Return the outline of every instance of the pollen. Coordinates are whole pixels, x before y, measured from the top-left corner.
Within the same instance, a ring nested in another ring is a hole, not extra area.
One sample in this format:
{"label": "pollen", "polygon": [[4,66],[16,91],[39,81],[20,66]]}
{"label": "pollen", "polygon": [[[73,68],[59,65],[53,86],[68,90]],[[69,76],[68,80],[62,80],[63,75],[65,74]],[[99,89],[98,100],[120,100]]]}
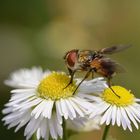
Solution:
{"label": "pollen", "polygon": [[[118,107],[123,106],[127,106],[133,104],[134,102],[135,97],[134,96],[131,92],[131,91],[128,90],[123,87],[119,86],[112,86],[111,89],[112,87],[113,91],[109,88],[105,89],[102,95],[101,94],[102,99],[110,104],[118,106]],[[118,96],[117,96],[112,92],[114,91]]]}
{"label": "pollen", "polygon": [[72,96],[74,92],[74,91],[76,88],[76,83],[75,81],[66,88],[65,88],[69,82],[70,81],[70,77],[65,74],[66,73],[58,72],[52,72],[52,73],[44,78],[40,83],[37,90],[38,96],[40,96],[42,98],[56,100],[58,100],[62,98],[66,98]]}

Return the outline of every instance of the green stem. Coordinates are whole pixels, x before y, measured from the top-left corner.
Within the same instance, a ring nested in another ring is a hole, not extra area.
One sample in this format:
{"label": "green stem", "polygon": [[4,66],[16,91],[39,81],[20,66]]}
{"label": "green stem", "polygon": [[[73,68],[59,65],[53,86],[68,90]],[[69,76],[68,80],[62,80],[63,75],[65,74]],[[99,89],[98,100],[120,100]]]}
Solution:
{"label": "green stem", "polygon": [[106,140],[107,136],[110,126],[111,125],[106,125],[104,131],[102,138],[102,140]]}
{"label": "green stem", "polygon": [[62,123],[63,129],[63,138],[61,139],[66,140],[67,140],[67,133],[66,126],[66,122],[63,116],[63,125]]}
{"label": "green stem", "polygon": [[53,140],[50,135],[49,140]]}
{"label": "green stem", "polygon": [[32,140],[37,140],[36,135],[35,133],[32,137]]}

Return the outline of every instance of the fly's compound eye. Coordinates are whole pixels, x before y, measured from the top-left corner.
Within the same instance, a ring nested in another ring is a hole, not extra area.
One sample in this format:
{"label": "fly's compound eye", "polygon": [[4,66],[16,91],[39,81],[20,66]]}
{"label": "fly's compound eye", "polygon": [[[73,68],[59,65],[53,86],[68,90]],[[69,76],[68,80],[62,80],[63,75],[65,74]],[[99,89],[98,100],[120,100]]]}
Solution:
{"label": "fly's compound eye", "polygon": [[73,67],[75,64],[77,60],[77,50],[73,50],[69,52],[68,52],[65,57],[64,57],[67,63],[70,67]]}

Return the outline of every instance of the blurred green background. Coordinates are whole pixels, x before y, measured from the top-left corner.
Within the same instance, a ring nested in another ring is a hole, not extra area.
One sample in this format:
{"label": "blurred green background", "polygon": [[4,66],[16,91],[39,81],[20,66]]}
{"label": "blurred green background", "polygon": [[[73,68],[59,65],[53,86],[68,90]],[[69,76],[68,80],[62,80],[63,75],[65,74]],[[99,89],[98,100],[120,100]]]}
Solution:
{"label": "blurred green background", "polygon": [[[10,89],[3,85],[3,81],[8,77],[9,73],[17,69],[25,67],[29,68],[33,66],[41,66],[45,69],[58,70],[62,70],[66,71],[66,69],[62,58],[66,51],[76,48],[79,49],[94,49],[106,47],[116,44],[132,44],[131,48],[123,52],[110,56],[125,66],[127,73],[118,75],[114,78],[113,82],[131,89],[135,94],[140,99],[139,88],[140,75],[139,77],[140,66],[140,0],[69,0],[0,0],[0,95],[0,111],[3,107],[10,97]],[[138,140],[140,139],[140,130],[133,129],[135,130],[131,133],[128,131],[123,131],[122,128],[112,127],[110,134],[118,140],[129,140],[133,139]],[[12,139],[17,140],[21,140],[25,139],[23,136],[23,129],[16,134],[12,131],[15,129],[8,130],[0,121],[0,140],[8,140]],[[71,137],[71,140],[100,140],[103,131],[94,131],[92,132],[84,133]]]}

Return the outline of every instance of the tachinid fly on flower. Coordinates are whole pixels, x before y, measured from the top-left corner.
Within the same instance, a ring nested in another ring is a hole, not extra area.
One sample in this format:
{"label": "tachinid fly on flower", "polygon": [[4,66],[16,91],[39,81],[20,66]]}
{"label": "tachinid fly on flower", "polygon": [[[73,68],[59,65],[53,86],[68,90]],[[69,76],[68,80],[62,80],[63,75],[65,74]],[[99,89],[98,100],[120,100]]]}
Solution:
{"label": "tachinid fly on flower", "polygon": [[107,78],[109,87],[111,88],[111,83],[110,81],[112,78],[116,73],[120,73],[124,71],[123,67],[121,65],[105,55],[116,53],[126,49],[130,47],[130,45],[116,45],[114,46],[97,50],[81,50],[75,49],[68,51],[64,57],[65,62],[68,69],[69,73],[71,77],[70,81],[66,87],[64,88],[67,88],[73,81],[73,79],[75,72],[80,71],[84,71],[88,72],[86,74],[75,90],[74,94],[78,88],[83,81],[87,78],[89,77],[90,73],[92,73],[93,75],[94,72],[106,78]]}

